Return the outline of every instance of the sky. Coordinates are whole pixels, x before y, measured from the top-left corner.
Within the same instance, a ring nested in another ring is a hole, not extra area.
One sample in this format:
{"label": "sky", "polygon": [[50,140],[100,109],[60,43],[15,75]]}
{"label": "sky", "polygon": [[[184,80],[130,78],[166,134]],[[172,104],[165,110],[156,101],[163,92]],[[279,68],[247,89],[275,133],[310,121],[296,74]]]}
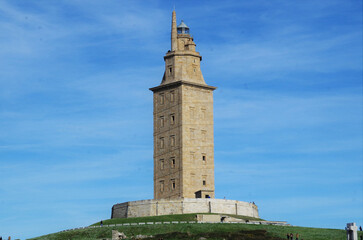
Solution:
{"label": "sky", "polygon": [[152,92],[148,89],[160,84],[164,69],[163,57],[170,48],[171,12],[175,4],[178,24],[182,19],[188,25],[203,59],[201,67],[206,83],[219,88],[214,93],[215,166],[216,197],[251,202],[258,204],[260,217],[269,220],[284,220],[293,225],[343,229],[348,221],[363,225],[362,54],[362,1],[358,0],[255,0],[148,1],[128,0],[64,0],[56,1],[0,0],[0,236],[24,239],[76,227],[86,226],[110,217],[112,204],[153,198],[153,143]]}

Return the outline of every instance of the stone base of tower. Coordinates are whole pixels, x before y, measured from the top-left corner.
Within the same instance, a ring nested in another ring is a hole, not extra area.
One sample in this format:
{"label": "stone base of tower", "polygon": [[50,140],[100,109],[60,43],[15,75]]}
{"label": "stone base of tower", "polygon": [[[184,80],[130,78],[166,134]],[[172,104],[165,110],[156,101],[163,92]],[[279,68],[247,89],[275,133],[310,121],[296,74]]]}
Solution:
{"label": "stone base of tower", "polygon": [[171,199],[149,200],[134,201],[115,204],[112,208],[111,218],[124,218],[139,217],[154,216],[178,214],[201,213],[208,213],[229,214],[246,216],[259,218],[258,209],[255,204],[241,201],[221,199],[210,199],[188,198],[181,198],[177,199]]}

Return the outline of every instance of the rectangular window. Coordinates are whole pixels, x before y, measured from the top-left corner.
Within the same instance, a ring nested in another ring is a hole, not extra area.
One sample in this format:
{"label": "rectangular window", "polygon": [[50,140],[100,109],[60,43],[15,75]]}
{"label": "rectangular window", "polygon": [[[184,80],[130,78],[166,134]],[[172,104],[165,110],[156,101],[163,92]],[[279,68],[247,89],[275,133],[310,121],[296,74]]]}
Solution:
{"label": "rectangular window", "polygon": [[160,169],[163,170],[164,168],[164,159],[160,159]]}
{"label": "rectangular window", "polygon": [[195,173],[191,173],[190,176],[191,185],[192,184],[196,183],[195,182]]}
{"label": "rectangular window", "polygon": [[175,135],[171,135],[173,136],[170,136],[170,146],[173,147],[175,146]]}
{"label": "rectangular window", "polygon": [[195,129],[191,128],[190,131],[190,138],[193,139],[195,138],[195,133],[194,135]]}
{"label": "rectangular window", "polygon": [[206,132],[207,131],[203,130],[201,132],[202,137],[202,141],[205,142],[206,140]]}
{"label": "rectangular window", "polygon": [[195,108],[194,107],[190,107],[189,109],[190,113],[190,118],[193,119],[194,119],[195,113]]}
{"label": "rectangular window", "polygon": [[176,162],[174,157],[172,158],[171,159],[171,168],[175,168]]}
{"label": "rectangular window", "polygon": [[176,184],[175,179],[171,179],[171,186],[172,190],[175,190],[176,188]]}
{"label": "rectangular window", "polygon": [[163,149],[164,147],[164,138],[162,138],[164,137],[160,138],[160,144],[159,142],[160,146],[160,149]]}
{"label": "rectangular window", "polygon": [[170,101],[173,102],[175,101],[175,91],[170,91]]}
{"label": "rectangular window", "polygon": [[190,152],[190,160],[193,164],[194,160],[194,155],[195,153],[194,152]]}
{"label": "rectangular window", "polygon": [[171,114],[170,117],[170,124],[173,125],[174,125],[175,121],[175,114]]}
{"label": "rectangular window", "polygon": [[159,102],[160,104],[164,104],[164,93],[160,93],[162,94],[159,94]]}
{"label": "rectangular window", "polygon": [[160,127],[164,127],[164,116],[160,116],[159,121],[159,125]]}
{"label": "rectangular window", "polygon": [[203,179],[202,182],[203,186],[206,186],[206,176],[203,176],[202,179]]}
{"label": "rectangular window", "polygon": [[201,118],[204,119],[206,118],[206,109],[205,108],[201,108]]}
{"label": "rectangular window", "polygon": [[206,154],[203,153],[202,156],[202,160],[203,164],[206,164]]}
{"label": "rectangular window", "polygon": [[163,192],[164,190],[164,181],[160,181],[160,192]]}

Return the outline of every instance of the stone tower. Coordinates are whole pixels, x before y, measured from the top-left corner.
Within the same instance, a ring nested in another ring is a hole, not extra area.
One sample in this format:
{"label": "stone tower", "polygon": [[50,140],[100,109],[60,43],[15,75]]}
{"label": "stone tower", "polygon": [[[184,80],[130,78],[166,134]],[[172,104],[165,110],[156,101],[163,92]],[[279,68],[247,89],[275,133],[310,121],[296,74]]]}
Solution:
{"label": "stone tower", "polygon": [[[195,50],[195,44],[187,26],[183,21],[177,27],[175,11],[172,12],[171,48],[164,57],[165,63],[165,71],[160,85],[149,89],[153,91],[154,123],[154,199],[125,202],[113,205],[112,209],[111,218],[123,218],[195,213],[206,213],[229,214],[259,218],[257,206],[253,203],[223,199],[215,199],[214,174],[213,104],[213,92],[216,88],[205,84],[200,68],[200,62],[202,58]],[[218,217],[218,222],[222,218]]]}
{"label": "stone tower", "polygon": [[214,154],[213,119],[213,92],[216,88],[205,83],[200,67],[201,56],[195,49],[196,45],[193,40],[188,27],[183,21],[177,27],[175,10],[172,14],[171,43],[171,48],[164,57],[165,65],[165,71],[160,85],[150,89],[153,93],[154,141],[154,199],[191,198],[214,198]]}

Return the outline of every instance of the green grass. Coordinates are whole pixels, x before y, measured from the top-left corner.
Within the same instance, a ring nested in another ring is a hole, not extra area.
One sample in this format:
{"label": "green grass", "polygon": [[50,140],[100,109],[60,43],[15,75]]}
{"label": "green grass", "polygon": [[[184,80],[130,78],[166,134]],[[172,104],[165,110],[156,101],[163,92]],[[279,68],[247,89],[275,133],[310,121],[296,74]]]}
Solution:
{"label": "green grass", "polygon": [[[239,239],[248,240],[281,240],[286,238],[286,233],[300,234],[300,239],[309,240],[346,240],[346,234],[344,230],[315,228],[284,226],[262,225],[234,224],[207,224],[205,223],[201,224],[195,223],[193,224],[174,224],[152,225],[122,226],[117,226],[97,228],[82,229],[56,233],[34,238],[32,240],[97,240],[105,238],[111,238],[111,230],[117,230],[124,233],[129,237],[140,234],[147,235],[152,235],[155,237],[148,240],[157,239],[161,237],[165,240],[174,240],[181,239],[196,240],[202,237],[213,240],[222,240],[220,239],[231,240]],[[148,222],[171,221],[191,221],[195,220],[195,214],[178,215],[138,218],[129,218],[127,222]],[[108,224],[127,223],[125,219],[111,219],[104,221],[104,224]],[[359,232],[360,237],[363,232]]]}
{"label": "green grass", "polygon": [[[236,215],[230,214],[217,214],[220,215],[225,215],[239,219],[247,220],[258,221],[265,221],[264,219],[251,217],[247,216]],[[213,215],[216,215],[212,213],[210,213]],[[204,214],[206,213],[201,213]]]}
{"label": "green grass", "polygon": [[[156,216],[146,217],[124,218],[117,218],[113,219],[103,220],[103,224],[106,225],[114,224],[129,223],[150,222],[161,222],[182,221],[196,221],[196,217],[198,213],[194,213],[192,214],[178,214],[172,215]],[[233,215],[229,214],[224,214],[222,215],[227,215],[233,217],[246,220],[254,220],[259,221],[259,220],[263,221],[263,219],[250,217],[246,216]],[[100,222],[98,222],[91,225],[92,226],[96,226],[100,225]],[[206,214],[211,215],[217,215],[219,214],[199,213],[206,215]]]}
{"label": "green grass", "polygon": [[[155,216],[145,217],[125,218],[115,218],[113,219],[103,220],[103,224],[105,225],[114,224],[129,223],[150,222],[160,222],[181,221],[196,221],[196,214],[176,214],[178,215],[173,215]],[[92,226],[100,225],[100,221],[96,223],[91,225]]]}

